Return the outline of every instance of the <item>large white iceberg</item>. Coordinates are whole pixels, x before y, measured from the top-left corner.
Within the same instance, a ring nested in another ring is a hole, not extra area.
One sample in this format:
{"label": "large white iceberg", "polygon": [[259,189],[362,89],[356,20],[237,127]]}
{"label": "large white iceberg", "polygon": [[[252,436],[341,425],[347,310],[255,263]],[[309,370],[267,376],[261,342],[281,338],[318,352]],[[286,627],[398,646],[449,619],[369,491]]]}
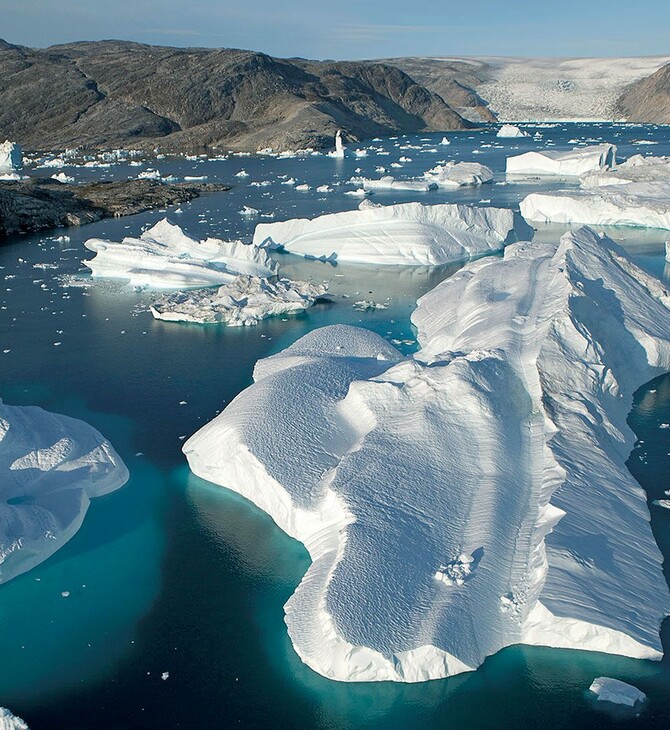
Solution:
{"label": "large white iceberg", "polygon": [[646,695],[641,691],[635,687],[622,681],[613,678],[605,677],[597,677],[590,686],[589,690],[596,695],[598,700],[634,707],[638,703],[643,703],[646,699]]}
{"label": "large white iceberg", "polygon": [[506,247],[503,258],[489,257],[470,264],[422,298],[413,317],[422,349],[406,360],[374,333],[341,325],[308,334],[286,350],[257,364],[253,384],[183,446],[193,472],[240,493],[271,515],[279,527],[306,545],[313,562],[286,608],[286,623],[296,652],[313,670],[333,679],[420,681],[474,669],[500,648],[519,643],[592,650],[651,659],[661,658],[660,622],[670,611],[670,597],[662,570],[662,557],[651,533],[645,494],[625,466],[635,438],[626,421],[637,387],[670,368],[670,295],[660,282],[637,268],[615,244],[584,229],[566,234],[558,244],[521,243]]}
{"label": "large white iceberg", "polygon": [[222,323],[231,326],[246,326],[255,325],[261,320],[269,317],[300,312],[311,306],[319,299],[326,295],[327,289],[326,285],[300,281],[293,281],[286,279],[270,280],[266,278],[239,276],[233,282],[214,289],[200,289],[168,294],[153,302],[150,309],[155,318],[168,321],[207,323]]}
{"label": "large white iceberg", "polygon": [[581,147],[565,152],[552,150],[532,151],[516,156],[508,157],[506,161],[506,170],[507,174],[528,175],[581,176],[589,172],[607,170],[615,164],[616,156],[616,146],[611,144],[602,144],[593,146]]}
{"label": "large white iceberg", "polygon": [[517,126],[508,124],[503,124],[501,128],[498,131],[496,136],[499,138],[519,138],[528,137],[529,135]]}
{"label": "large white iceberg", "polygon": [[563,223],[580,223],[593,225],[630,226],[670,229],[670,185],[663,186],[653,183],[630,183],[584,189],[565,190],[548,193],[531,193],[520,204],[520,212],[527,221]]}
{"label": "large white iceberg", "polygon": [[457,162],[451,161],[442,165],[438,165],[425,173],[424,177],[428,182],[433,183],[439,187],[444,188],[455,188],[463,186],[470,186],[479,185],[493,181],[493,173],[491,169],[479,163],[469,162]]}
{"label": "large white iceberg", "polygon": [[386,206],[366,206],[360,209],[325,215],[312,219],[299,219],[256,225],[253,241],[255,245],[279,248],[301,256],[331,260],[387,265],[437,265],[501,249],[514,232],[516,218],[511,210],[491,207],[477,208],[455,204],[424,205],[415,202]]}
{"label": "large white iceberg", "polygon": [[22,167],[22,150],[20,145],[19,145],[8,140],[0,144],[0,173],[12,172]]}
{"label": "large white iceberg", "polygon": [[0,707],[0,730],[29,730],[28,726],[20,717],[16,716],[7,709]]}
{"label": "large white iceberg", "polygon": [[158,288],[192,288],[228,283],[241,274],[255,276],[273,276],[276,272],[276,266],[264,249],[238,241],[223,241],[212,237],[200,242],[186,234],[180,227],[162,219],[138,238],[126,237],[119,243],[94,238],[86,241],[84,247],[96,253],[95,259],[82,262],[91,269],[93,277],[107,277],[127,280],[131,285]]}
{"label": "large white iceberg", "polygon": [[670,157],[645,157],[641,155],[634,155],[614,169],[588,173],[580,177],[580,186],[587,189],[615,185],[626,185],[632,183],[649,183],[663,185],[670,192]]}
{"label": "large white iceberg", "polygon": [[79,529],[92,498],[106,494],[122,486],[128,480],[128,471],[110,444],[94,429],[82,421],[50,413],[38,407],[22,407],[5,405],[0,399],[0,494],[2,501],[0,508],[0,583],[4,583],[40,563],[65,544]]}

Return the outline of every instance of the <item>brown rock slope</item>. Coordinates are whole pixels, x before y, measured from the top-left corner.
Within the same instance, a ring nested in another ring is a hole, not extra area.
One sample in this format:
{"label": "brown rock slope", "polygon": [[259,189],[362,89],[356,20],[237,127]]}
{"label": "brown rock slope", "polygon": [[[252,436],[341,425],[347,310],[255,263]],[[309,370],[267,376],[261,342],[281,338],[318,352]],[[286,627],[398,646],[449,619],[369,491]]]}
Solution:
{"label": "brown rock slope", "polygon": [[666,65],[650,76],[632,84],[628,88],[620,98],[618,104],[621,113],[629,122],[670,124],[670,65]]}

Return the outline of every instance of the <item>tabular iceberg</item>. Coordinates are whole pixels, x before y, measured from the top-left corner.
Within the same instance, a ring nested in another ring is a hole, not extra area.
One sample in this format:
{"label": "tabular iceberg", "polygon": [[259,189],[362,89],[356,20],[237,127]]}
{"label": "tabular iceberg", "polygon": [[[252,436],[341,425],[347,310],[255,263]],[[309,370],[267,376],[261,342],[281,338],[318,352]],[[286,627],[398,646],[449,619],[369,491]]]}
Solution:
{"label": "tabular iceberg", "polygon": [[303,281],[293,281],[286,279],[270,280],[266,278],[239,276],[232,283],[224,285],[216,289],[201,289],[169,294],[153,302],[150,308],[154,317],[165,321],[208,323],[223,323],[229,326],[248,326],[257,324],[260,320],[270,317],[302,311],[313,305],[318,299],[326,297],[327,286]]}
{"label": "tabular iceberg", "polygon": [[515,226],[520,226],[520,221],[511,210],[491,207],[477,208],[454,204],[426,205],[415,202],[386,206],[366,206],[356,210],[324,215],[313,219],[296,219],[280,222],[256,225],[253,241],[255,245],[284,249],[288,252],[302,256],[322,259],[383,265],[437,265],[499,250],[515,233]]}
{"label": "tabular iceberg", "polygon": [[159,288],[178,288],[210,286],[230,282],[240,274],[265,277],[274,275],[276,268],[266,250],[238,241],[224,241],[212,238],[203,241],[199,241],[185,234],[180,227],[164,219],[136,238],[126,237],[120,243],[94,239],[87,240],[84,246],[97,254],[94,259],[82,262],[91,269],[93,277],[107,277],[127,280],[132,285]]}
{"label": "tabular iceberg", "polygon": [[397,180],[392,176],[384,176],[379,179],[373,179],[361,178],[356,180],[356,183],[362,185],[364,190],[374,191],[377,190],[406,190],[423,192],[427,192],[437,188],[436,184],[432,182],[424,180]]}
{"label": "tabular iceberg", "polygon": [[428,181],[442,188],[450,188],[479,185],[493,181],[493,173],[491,169],[479,163],[469,162],[458,162],[450,161],[443,165],[438,165],[424,174],[424,178]]}
{"label": "tabular iceberg", "polygon": [[641,691],[635,687],[622,681],[607,677],[598,677],[590,684],[589,690],[595,694],[599,701],[603,701],[635,707],[636,703],[643,703],[646,699],[646,695]]}
{"label": "tabular iceberg", "polygon": [[659,623],[670,611],[670,596],[662,572],[662,558],[651,532],[645,494],[624,466],[635,438],[625,422],[637,387],[670,368],[670,295],[660,282],[637,268],[616,245],[588,229],[567,233],[558,244],[521,243],[506,247],[503,259],[487,258],[470,264],[422,298],[414,315],[421,349],[407,360],[373,333],[339,325],[311,333],[284,351],[257,364],[253,384],[183,446],[191,468],[199,476],[239,492],[270,514],[281,528],[305,544],[314,560],[286,608],[286,622],[295,650],[310,667],[330,678],[352,681],[394,680],[412,682],[451,675],[478,667],[487,656],[510,644],[523,643],[583,649],[660,659]]}
{"label": "tabular iceberg", "polygon": [[616,156],[616,146],[611,144],[603,144],[578,148],[565,152],[551,150],[533,151],[507,158],[506,163],[506,174],[531,175],[578,176],[594,171],[606,170],[615,164]]}
{"label": "tabular iceberg", "polygon": [[670,157],[644,157],[640,155],[635,155],[613,169],[606,171],[601,171],[588,173],[580,177],[580,187],[587,189],[615,185],[626,185],[632,183],[652,183],[664,185],[670,194]]}
{"label": "tabular iceberg", "polygon": [[518,127],[516,125],[504,124],[498,131],[496,136],[499,138],[519,138],[528,137],[529,135]]}
{"label": "tabular iceberg", "polygon": [[106,494],[122,486],[128,480],[128,471],[110,444],[94,429],[82,421],[46,412],[40,408],[8,406],[0,401],[0,492],[2,499],[0,526],[0,584],[36,566],[65,544],[79,529],[92,498]]}
{"label": "tabular iceberg", "polygon": [[565,223],[578,223],[596,225],[629,226],[670,229],[670,185],[663,186],[653,183],[630,183],[584,189],[559,191],[552,193],[531,193],[520,204],[520,212],[527,221]]}

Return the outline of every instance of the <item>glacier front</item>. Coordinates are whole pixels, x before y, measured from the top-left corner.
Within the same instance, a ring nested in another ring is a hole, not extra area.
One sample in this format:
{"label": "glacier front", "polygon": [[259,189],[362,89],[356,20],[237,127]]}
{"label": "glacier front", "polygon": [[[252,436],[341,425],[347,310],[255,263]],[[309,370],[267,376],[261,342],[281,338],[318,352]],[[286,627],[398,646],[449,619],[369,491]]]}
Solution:
{"label": "glacier front", "polygon": [[0,583],[4,583],[40,563],[65,544],[79,529],[92,498],[104,495],[121,487],[129,479],[127,469],[108,441],[89,425],[79,420],[50,413],[38,407],[9,406],[0,401]]}
{"label": "glacier front", "polygon": [[457,204],[424,205],[416,202],[385,206],[379,205],[363,205],[357,210],[328,214],[311,219],[293,219],[281,222],[263,223],[256,226],[253,241],[255,246],[278,248],[297,255],[325,260],[383,265],[438,265],[500,250],[510,238],[525,226],[511,210],[491,207],[478,208]]}
{"label": "glacier front", "polygon": [[652,535],[645,494],[625,466],[635,437],[626,422],[636,388],[670,368],[670,296],[662,284],[636,267],[615,244],[588,229],[566,233],[557,244],[519,243],[507,247],[503,256],[473,261],[422,298],[413,316],[421,349],[406,359],[376,334],[348,326],[332,326],[310,333],[285,350],[256,364],[253,384],[183,445],[190,467],[197,475],[244,495],[270,515],[282,529],[306,545],[313,562],[285,609],[292,644],[303,661],[324,676],[346,681],[422,681],[474,669],[500,648],[519,643],[592,650],[655,660],[661,657],[660,622],[670,611],[670,596],[662,571],[662,557]]}

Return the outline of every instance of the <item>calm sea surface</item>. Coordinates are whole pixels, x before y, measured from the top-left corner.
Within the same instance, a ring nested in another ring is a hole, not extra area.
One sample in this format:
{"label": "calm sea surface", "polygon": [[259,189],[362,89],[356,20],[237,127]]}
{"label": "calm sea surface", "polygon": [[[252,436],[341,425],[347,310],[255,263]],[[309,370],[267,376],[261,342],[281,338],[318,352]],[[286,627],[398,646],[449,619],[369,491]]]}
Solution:
{"label": "calm sea surface", "polygon": [[[334,323],[356,324],[378,332],[409,353],[415,346],[409,316],[417,298],[460,267],[406,269],[332,265],[278,255],[284,275],[329,282],[335,301],[318,305],[298,317],[270,319],[251,329],[155,322],[145,307],[152,296],[109,281],[88,287],[63,285],[86,275],[80,260],[91,257],[82,244],[87,238],[135,235],[167,213],[153,212],[42,236],[19,237],[0,247],[0,395],[9,404],[34,405],[86,420],[110,439],[130,469],[131,479],[122,490],[94,501],[78,534],[51,559],[0,588],[0,703],[26,719],[33,730],[96,730],[196,728],[454,728],[670,728],[670,663],[639,661],[591,653],[519,646],[499,652],[474,673],[421,684],[341,684],[324,679],[302,664],[293,651],[283,622],[283,607],[310,563],[304,547],[284,535],[266,515],[238,496],[190,475],[181,451],[183,440],[212,418],[249,383],[255,361],[285,347],[310,330]],[[238,215],[244,204],[282,219],[356,208],[360,200],[343,195],[353,174],[379,178],[378,165],[400,178],[416,176],[445,159],[477,160],[496,170],[496,184],[450,192],[376,194],[377,202],[463,202],[514,207],[531,191],[565,187],[565,181],[505,185],[504,159],[517,151],[607,141],[618,144],[620,156],[670,154],[670,128],[597,124],[533,126],[542,139],[496,140],[493,131],[450,133],[451,146],[439,146],[442,134],[366,143],[368,156],[337,161],[320,155],[297,158],[235,157],[218,161],[165,158],[140,167],[64,168],[75,180],[129,178],[150,167],[175,177],[198,176],[233,185],[231,192],[203,197],[167,215],[194,235],[249,239],[257,220]],[[629,421],[640,439],[628,463],[652,501],[670,487],[670,431],[658,427],[670,421],[670,376],[641,388]],[[650,696],[640,718],[613,717],[596,708],[585,692],[594,677],[603,674],[634,683]],[[668,231],[609,229],[640,265],[670,283],[663,253]],[[652,527],[667,560],[670,555],[670,512],[651,505]],[[360,298],[388,303],[388,309],[358,312],[351,305]],[[280,182],[287,176],[313,187],[304,193]],[[536,235],[551,240],[562,228],[543,227]],[[318,194],[315,187],[335,184],[333,193]],[[665,622],[665,646],[670,647],[670,622]],[[400,168],[389,168],[402,157],[412,158]]]}

